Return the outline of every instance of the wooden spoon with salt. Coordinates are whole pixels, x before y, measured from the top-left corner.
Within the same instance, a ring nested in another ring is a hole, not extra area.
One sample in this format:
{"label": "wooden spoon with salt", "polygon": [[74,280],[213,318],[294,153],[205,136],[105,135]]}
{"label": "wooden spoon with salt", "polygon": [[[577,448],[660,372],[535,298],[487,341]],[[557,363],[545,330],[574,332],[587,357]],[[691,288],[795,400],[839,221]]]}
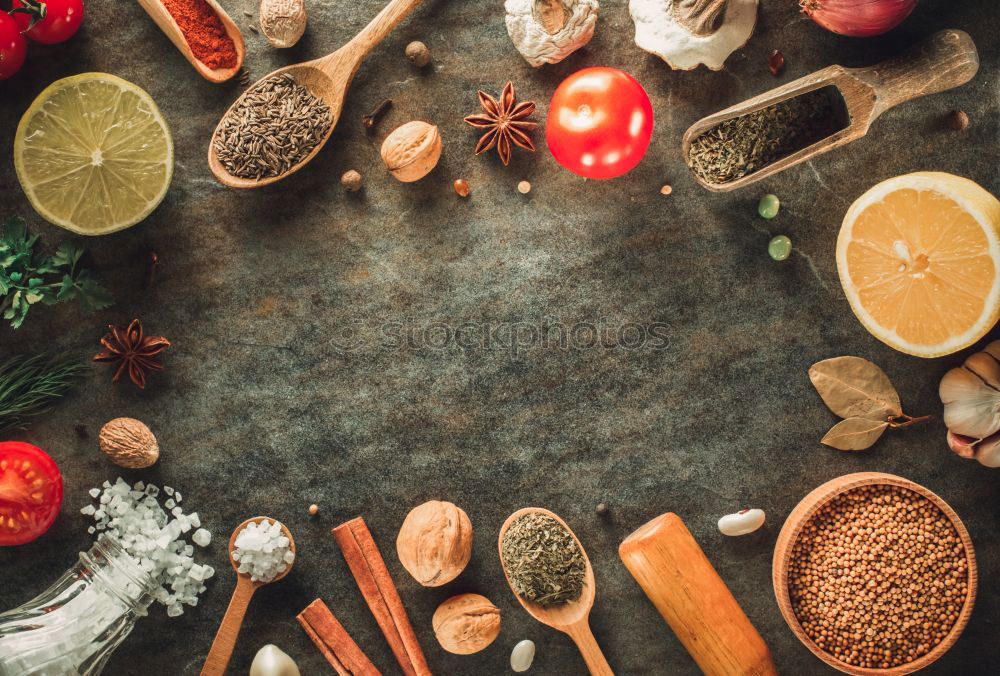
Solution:
{"label": "wooden spoon with salt", "polygon": [[[214,640],[201,672],[201,676],[223,676],[229,664],[246,611],[254,594],[260,587],[280,580],[290,572],[295,562],[289,564],[285,570],[279,573],[269,582],[253,581],[250,574],[238,572],[239,565],[232,557],[235,547],[235,541],[240,532],[252,522],[259,523],[264,520],[274,522],[278,520],[260,516],[248,519],[237,526],[231,536],[228,546],[229,561],[237,573],[237,584],[225,615]],[[288,528],[281,522],[281,532],[289,541],[288,549],[296,554],[295,542]]]}
{"label": "wooden spoon with salt", "polygon": [[[231,106],[216,128],[209,145],[208,156],[209,167],[218,181],[224,185],[235,188],[256,188],[274,183],[296,172],[312,160],[326,143],[338,121],[349,86],[362,62],[369,52],[384,39],[399,22],[424,0],[392,0],[375,18],[350,41],[332,54],[313,60],[281,68],[265,76],[262,80],[283,74],[291,75],[299,85],[306,87],[313,95],[324,101],[331,111],[331,122],[323,137],[307,156],[282,174],[259,179],[241,178],[230,173],[217,157],[214,146],[226,117],[239,104],[246,92]],[[251,91],[256,84],[246,91]]]}
{"label": "wooden spoon with salt", "polygon": [[[525,610],[537,621],[569,635],[577,646],[591,674],[598,676],[613,676],[613,671],[604,656],[589,626],[589,617],[596,595],[594,574],[590,561],[581,543],[569,527],[559,516],[544,508],[530,507],[516,511],[508,517],[500,529],[498,544],[501,563],[506,577],[516,598]],[[573,601],[556,605],[544,606],[525,600],[514,590],[503,554],[503,539],[510,525],[524,515],[533,513],[541,514],[555,520],[572,535],[583,557],[586,567],[583,590],[580,597]]]}
{"label": "wooden spoon with salt", "polygon": [[202,77],[211,82],[218,84],[230,80],[242,67],[245,54],[245,43],[240,30],[216,0],[206,0],[207,4],[218,16],[226,32],[234,44],[236,53],[236,64],[230,68],[213,69],[198,59],[193,53],[187,40],[174,19],[163,4],[162,0],[137,0],[140,5]]}

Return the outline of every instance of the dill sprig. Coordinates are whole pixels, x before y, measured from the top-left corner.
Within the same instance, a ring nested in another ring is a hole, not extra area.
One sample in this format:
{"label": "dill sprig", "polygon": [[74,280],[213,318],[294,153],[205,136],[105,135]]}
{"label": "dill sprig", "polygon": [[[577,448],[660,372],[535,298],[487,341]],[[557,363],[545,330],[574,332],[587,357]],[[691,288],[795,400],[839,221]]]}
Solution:
{"label": "dill sprig", "polygon": [[62,396],[82,373],[89,369],[89,365],[78,360],[49,353],[42,353],[29,356],[20,355],[0,364],[0,430],[25,426],[28,418],[47,412],[52,399]]}

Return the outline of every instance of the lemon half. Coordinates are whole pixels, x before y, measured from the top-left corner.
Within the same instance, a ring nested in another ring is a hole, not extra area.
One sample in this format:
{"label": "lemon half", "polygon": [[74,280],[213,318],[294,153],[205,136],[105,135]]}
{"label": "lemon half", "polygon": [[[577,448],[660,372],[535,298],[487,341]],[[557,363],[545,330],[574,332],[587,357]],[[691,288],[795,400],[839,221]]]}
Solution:
{"label": "lemon half", "polygon": [[102,235],[127,228],[145,219],[162,200],[168,190],[173,172],[173,143],[165,120],[149,94],[134,84],[115,76],[103,73],[85,73],[56,81],[41,92],[21,118],[15,137],[14,162],[17,176],[31,204],[42,217],[54,224],[81,235]]}

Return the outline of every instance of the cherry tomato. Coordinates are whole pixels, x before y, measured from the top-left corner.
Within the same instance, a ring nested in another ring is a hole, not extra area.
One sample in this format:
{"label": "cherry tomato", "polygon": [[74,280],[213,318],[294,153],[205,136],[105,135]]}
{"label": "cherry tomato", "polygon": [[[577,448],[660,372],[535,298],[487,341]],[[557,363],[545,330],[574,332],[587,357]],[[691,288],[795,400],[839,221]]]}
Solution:
{"label": "cherry tomato", "polygon": [[[16,11],[13,15],[27,36],[34,41],[43,44],[57,44],[66,41],[76,33],[82,22],[84,14],[83,0],[13,0],[12,6],[14,10],[25,8],[31,9],[32,15]],[[38,5],[44,5],[44,17],[29,28],[34,16],[38,15]]]}
{"label": "cherry tomato", "polygon": [[27,49],[27,43],[16,20],[0,9],[0,81],[10,78],[20,69],[24,62]]}
{"label": "cherry tomato", "polygon": [[0,546],[19,545],[32,541],[47,531],[55,520],[63,498],[63,481],[58,467],[51,457],[35,446],[20,442],[0,442]]}
{"label": "cherry tomato", "polygon": [[649,145],[654,122],[651,103],[643,87],[627,73],[613,68],[596,67],[581,70],[564,80],[553,94],[547,117],[546,138],[549,149],[560,164],[576,174],[592,179],[607,179],[622,175],[635,167],[643,157]]}

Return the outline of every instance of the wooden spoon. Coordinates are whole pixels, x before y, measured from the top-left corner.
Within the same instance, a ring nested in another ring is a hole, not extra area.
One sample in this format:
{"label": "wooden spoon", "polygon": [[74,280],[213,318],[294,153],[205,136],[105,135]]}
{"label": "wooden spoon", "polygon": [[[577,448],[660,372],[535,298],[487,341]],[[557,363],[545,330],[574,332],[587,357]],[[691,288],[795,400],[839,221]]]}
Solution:
{"label": "wooden spoon", "polygon": [[694,174],[695,181],[711,191],[728,191],[750,184],[864,136],[876,118],[890,108],[915,98],[944,91],[968,82],[978,72],[979,60],[976,48],[970,36],[962,30],[948,29],[938,32],[896,58],[865,68],[849,68],[833,65],[699,120],[687,130],[682,139],[682,153],[686,163],[691,167],[690,148],[695,139],[722,122],[824,87],[832,87],[834,98],[840,96],[844,113],[843,128],[790,155],[780,159],[738,179],[725,183],[711,183]]}
{"label": "wooden spoon", "polygon": [[[252,581],[250,574],[238,572],[239,564],[232,558],[238,534],[252,522],[259,523],[266,519],[272,522],[277,521],[268,517],[254,517],[243,522],[233,531],[228,546],[230,563],[237,572],[237,584],[225,615],[214,640],[201,672],[201,676],[222,676],[225,672],[231,657],[248,606],[255,592],[262,586],[278,581],[287,575],[292,569],[294,562],[282,572],[277,574],[271,582]],[[289,550],[295,553],[296,547],[292,534],[282,522],[281,526],[282,534],[289,539]]]}
{"label": "wooden spoon", "polygon": [[589,615],[595,600],[595,579],[590,561],[581,543],[569,527],[559,516],[543,508],[530,507],[516,511],[505,521],[500,530],[498,544],[501,562],[509,585],[510,579],[503,556],[503,539],[508,529],[513,522],[525,514],[538,513],[555,519],[574,537],[586,564],[585,584],[580,598],[571,602],[550,606],[542,606],[521,598],[510,584],[514,595],[525,610],[535,619],[541,623],[568,634],[576,644],[591,674],[602,676],[613,676],[613,672],[605,658],[589,626]]}
{"label": "wooden spoon", "polygon": [[212,69],[195,57],[185,37],[174,19],[160,0],[139,0],[137,1],[171,41],[191,64],[200,75],[210,82],[221,83],[231,79],[242,67],[245,54],[244,40],[240,30],[216,0],[205,0],[211,8],[218,15],[228,35],[234,43],[236,52],[236,63],[232,68],[222,69]]}
{"label": "wooden spoon", "polygon": [[209,144],[208,153],[209,167],[219,182],[229,187],[240,188],[256,188],[274,183],[296,172],[313,159],[328,140],[340,116],[348,88],[363,60],[372,49],[383,40],[400,21],[423,0],[392,0],[375,18],[350,41],[332,54],[313,60],[281,68],[265,76],[262,80],[281,74],[288,74],[328,105],[331,111],[331,122],[323,138],[303,160],[280,175],[259,179],[246,179],[231,174],[218,159],[213,143],[220,132],[224,119],[243,98],[237,99],[220,121]]}

